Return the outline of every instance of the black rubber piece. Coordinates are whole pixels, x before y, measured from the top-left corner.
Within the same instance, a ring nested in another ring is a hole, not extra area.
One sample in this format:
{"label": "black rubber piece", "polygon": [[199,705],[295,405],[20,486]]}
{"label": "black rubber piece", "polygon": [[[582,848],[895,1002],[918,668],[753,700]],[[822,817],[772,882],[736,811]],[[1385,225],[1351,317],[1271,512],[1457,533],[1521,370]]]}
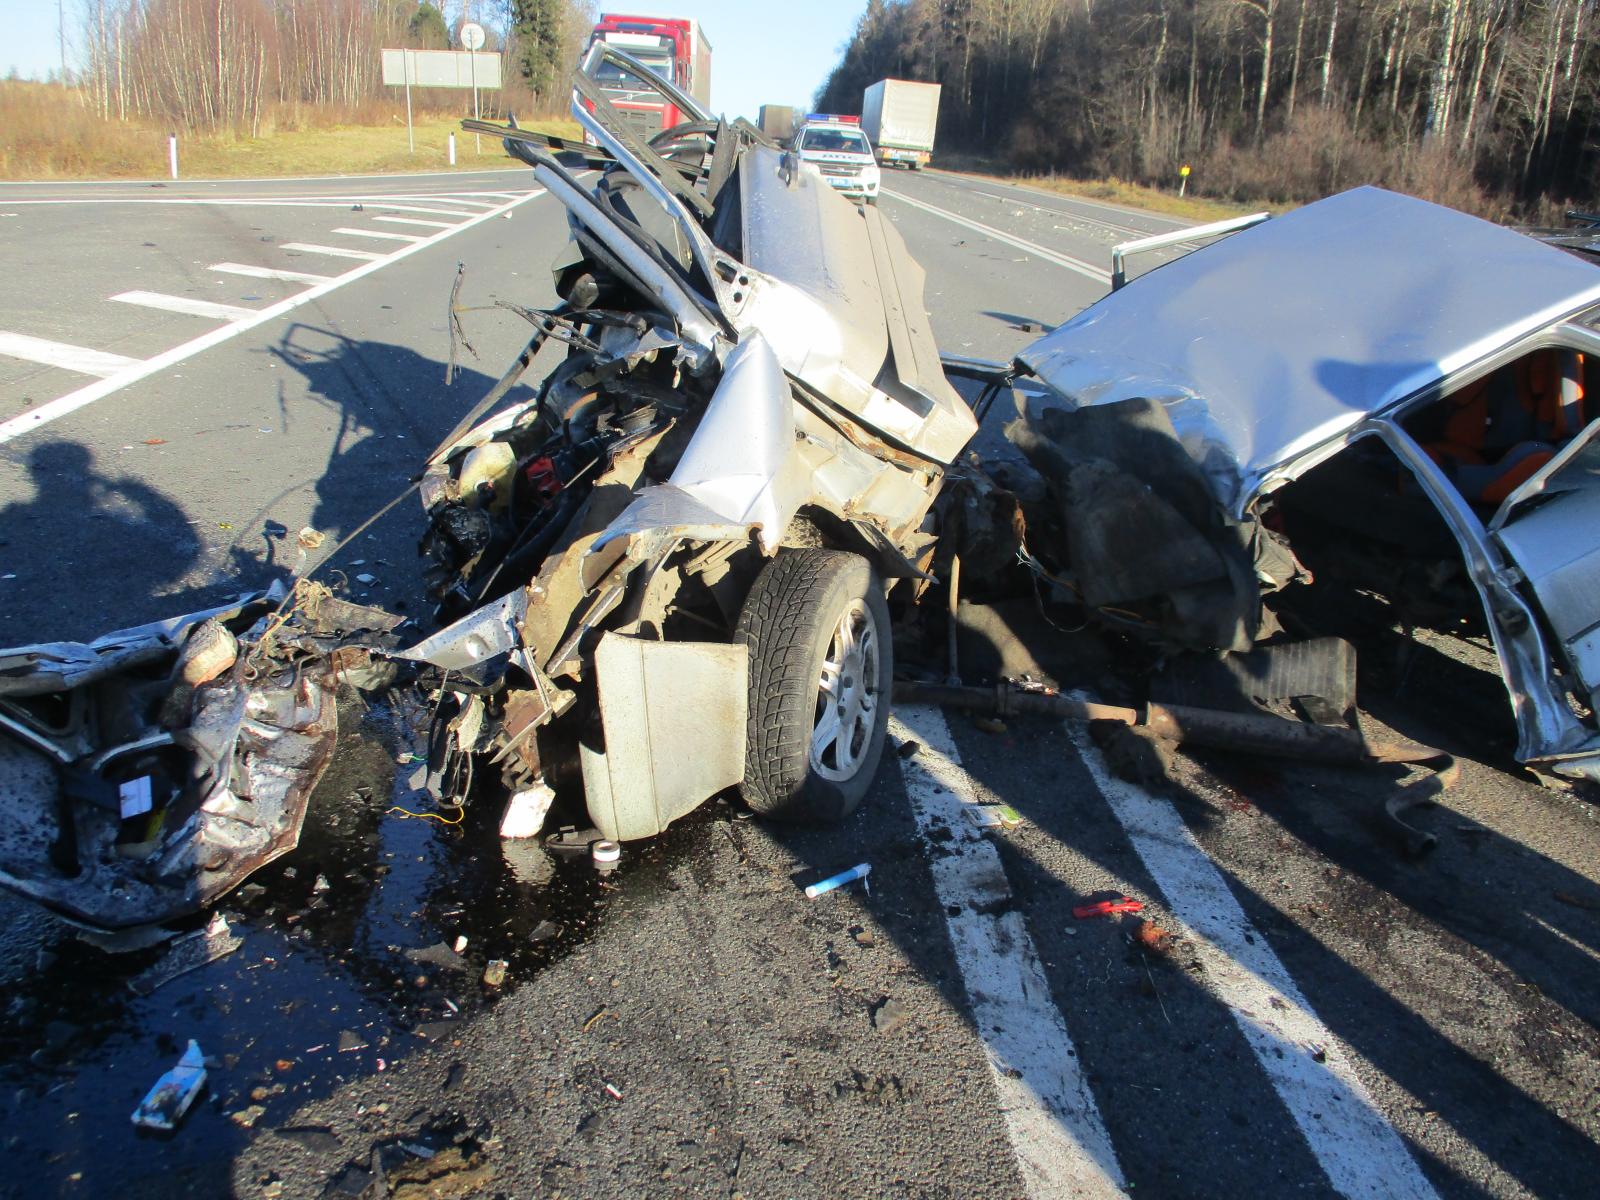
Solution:
{"label": "black rubber piece", "polygon": [[[795,824],[837,823],[858,808],[875,775],[884,744],[893,677],[892,646],[887,605],[871,563],[857,554],[823,549],[787,549],[760,573],[742,608],[734,639],[749,650],[750,686],[746,765],[742,791],[748,805],[761,815]],[[848,780],[835,782],[812,772],[808,758],[822,665],[835,624],[847,605],[862,599],[876,622],[880,679],[875,724],[859,771]]]}

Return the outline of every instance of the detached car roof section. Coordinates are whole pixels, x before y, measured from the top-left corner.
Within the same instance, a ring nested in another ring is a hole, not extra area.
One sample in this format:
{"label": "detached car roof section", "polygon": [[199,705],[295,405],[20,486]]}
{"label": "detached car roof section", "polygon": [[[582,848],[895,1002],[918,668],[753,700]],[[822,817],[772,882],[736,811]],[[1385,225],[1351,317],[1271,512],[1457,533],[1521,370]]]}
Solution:
{"label": "detached car roof section", "polygon": [[1600,270],[1560,250],[1473,216],[1370,186],[1318,201],[1161,267],[1096,303],[1018,356],[1048,384],[1076,404],[1102,404],[1141,396],[1165,403],[1188,452],[1202,465],[1221,504],[1239,517],[1272,472],[1408,397],[1528,334],[1600,301]]}

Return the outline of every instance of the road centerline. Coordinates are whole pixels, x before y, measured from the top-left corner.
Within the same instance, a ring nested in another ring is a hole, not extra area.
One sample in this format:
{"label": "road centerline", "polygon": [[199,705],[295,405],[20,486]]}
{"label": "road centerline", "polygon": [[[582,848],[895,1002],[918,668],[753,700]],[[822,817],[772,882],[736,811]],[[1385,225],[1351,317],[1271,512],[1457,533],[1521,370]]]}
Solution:
{"label": "road centerline", "polygon": [[929,860],[937,897],[946,912],[951,943],[1026,1194],[1034,1200],[1063,1196],[1105,1198],[1125,1196],[1122,1171],[1062,1017],[1055,1005],[1022,913],[1007,903],[1011,888],[997,850],[966,817],[966,809],[978,802],[975,785],[964,769],[943,713],[933,706],[898,706],[889,721],[895,738],[919,742],[919,751],[901,763],[902,775],[921,833],[940,837],[941,853]]}
{"label": "road centerline", "polygon": [[984,224],[912,198],[904,194],[884,189],[881,194],[895,201],[904,203],[1018,249],[1108,286],[1111,281],[1111,272]]}
{"label": "road centerline", "polygon": [[1225,1005],[1334,1189],[1346,1197],[1386,1197],[1395,1200],[1437,1200],[1437,1196],[1400,1137],[1357,1076],[1347,1049],[1319,1018],[1263,935],[1254,929],[1214,861],[1197,842],[1172,803],[1112,775],[1081,727],[1065,727],[1080,757],[1204,966],[1202,982]]}

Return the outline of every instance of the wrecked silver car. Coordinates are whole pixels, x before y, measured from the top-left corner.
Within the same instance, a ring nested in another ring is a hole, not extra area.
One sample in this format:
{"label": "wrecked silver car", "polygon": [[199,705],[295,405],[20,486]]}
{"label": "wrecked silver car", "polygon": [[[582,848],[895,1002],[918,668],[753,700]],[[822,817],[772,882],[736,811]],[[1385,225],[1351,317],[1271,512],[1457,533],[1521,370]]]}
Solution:
{"label": "wrecked silver car", "polygon": [[1030,375],[1042,398],[1007,431],[1047,479],[1070,535],[1053,563],[1089,608],[1176,648],[1242,650],[1276,630],[1262,597],[1308,575],[1307,565],[1485,629],[1492,640],[1518,725],[1517,760],[1559,775],[1600,779],[1600,470],[1600,331],[1600,270],[1590,261],[1470,216],[1371,187],[1316,202],[1162,266],[1106,297],[1022,352],[1005,373]]}
{"label": "wrecked silver car", "polygon": [[568,210],[572,253],[555,268],[560,309],[526,313],[537,332],[497,391],[502,394],[548,338],[567,343],[567,355],[528,403],[508,408],[449,439],[429,460],[423,484],[430,583],[448,626],[405,656],[443,671],[430,765],[435,792],[459,802],[485,767],[498,772],[513,791],[506,829],[538,826],[566,763],[577,762],[589,817],[607,839],[650,837],[721,789],[737,785],[757,812],[794,820],[835,819],[853,810],[871,781],[883,743],[893,659],[885,592],[925,581],[938,531],[933,506],[949,467],[977,428],[971,410],[945,379],[922,306],[923,275],[888,222],[839,198],[818,175],[746,123],[713,119],[669,83],[654,82],[692,121],[644,140],[611,105],[593,75],[606,62],[636,67],[614,48],[597,42],[574,77],[573,111],[595,145],[582,147],[490,125]]}

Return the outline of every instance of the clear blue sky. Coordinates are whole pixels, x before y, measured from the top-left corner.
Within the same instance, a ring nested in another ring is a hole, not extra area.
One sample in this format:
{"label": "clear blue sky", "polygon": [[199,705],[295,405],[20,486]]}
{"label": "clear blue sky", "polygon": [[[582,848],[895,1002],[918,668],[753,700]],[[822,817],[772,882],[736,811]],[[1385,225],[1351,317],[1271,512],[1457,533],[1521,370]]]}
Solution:
{"label": "clear blue sky", "polygon": [[[600,0],[599,11],[696,17],[713,47],[712,104],[718,111],[755,118],[761,103],[806,105],[830,71],[866,5],[866,0],[804,0],[793,7],[750,0],[647,0],[639,4]],[[39,79],[59,67],[56,0],[0,0],[0,26],[7,30],[6,46],[0,52],[0,74],[18,73]],[[74,41],[80,0],[66,0],[68,60],[75,63]],[[445,8],[453,13],[461,0],[447,0]]]}
{"label": "clear blue sky", "polygon": [[[58,41],[57,0],[0,0],[0,24],[7,32],[4,48],[0,50],[0,75],[8,76],[14,71],[25,77],[42,78],[60,68]],[[69,40],[68,53],[71,62],[71,33],[81,0],[66,0],[66,16]]]}

